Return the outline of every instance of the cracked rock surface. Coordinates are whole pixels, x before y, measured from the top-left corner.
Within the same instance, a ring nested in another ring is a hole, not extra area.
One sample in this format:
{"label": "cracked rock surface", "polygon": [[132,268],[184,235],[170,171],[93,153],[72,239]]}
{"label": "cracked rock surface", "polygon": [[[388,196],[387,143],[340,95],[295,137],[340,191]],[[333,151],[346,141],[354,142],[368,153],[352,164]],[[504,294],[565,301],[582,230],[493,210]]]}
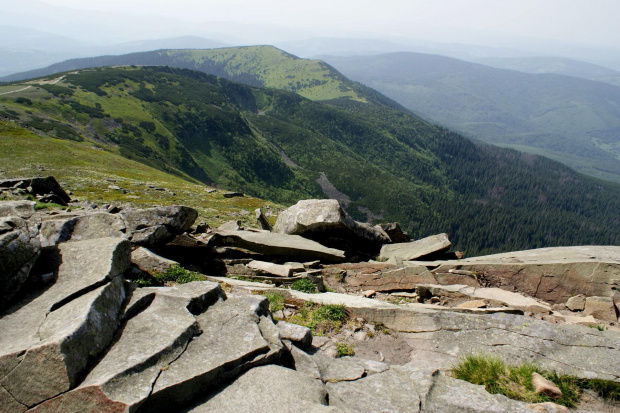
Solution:
{"label": "cracked rock surface", "polygon": [[95,241],[85,241],[65,244],[58,249],[62,259],[56,283],[8,309],[0,320],[0,385],[16,401],[25,406],[30,407],[71,388],[84,372],[88,362],[106,348],[113,336],[117,326],[124,295],[123,283],[121,275],[129,265],[129,242],[118,239],[103,238]]}

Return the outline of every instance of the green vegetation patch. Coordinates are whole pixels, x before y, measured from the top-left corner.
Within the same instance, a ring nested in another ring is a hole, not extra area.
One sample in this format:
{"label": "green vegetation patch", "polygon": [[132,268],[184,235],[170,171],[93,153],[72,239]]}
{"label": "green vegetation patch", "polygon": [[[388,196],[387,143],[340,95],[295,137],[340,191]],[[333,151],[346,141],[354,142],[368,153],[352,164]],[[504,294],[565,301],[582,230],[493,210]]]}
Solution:
{"label": "green vegetation patch", "polygon": [[349,315],[344,305],[322,305],[311,302],[306,302],[299,308],[299,312],[286,321],[305,326],[311,329],[314,335],[327,335],[333,332],[338,332],[349,319]]}
{"label": "green vegetation patch", "polygon": [[285,297],[283,293],[279,292],[265,292],[264,295],[269,301],[269,309],[271,313],[282,310],[284,309]]}
{"label": "green vegetation patch", "polygon": [[315,284],[311,281],[307,279],[301,279],[294,282],[291,287],[294,290],[300,291],[306,293],[318,293],[317,288]]}
{"label": "green vegetation patch", "polygon": [[341,342],[339,342],[335,345],[337,345],[337,357],[351,356],[355,355],[355,352],[353,348],[350,344]]}
{"label": "green vegetation patch", "polygon": [[206,281],[206,277],[203,275],[196,272],[190,271],[183,268],[177,265],[169,267],[164,273],[158,273],[154,275],[155,280],[157,281],[159,285],[178,284],[183,284],[195,281]]}
{"label": "green vegetation patch", "polygon": [[[602,380],[581,379],[573,376],[562,375],[544,370],[535,364],[525,363],[518,365],[508,365],[500,358],[484,355],[467,355],[452,370],[453,377],[475,384],[484,385],[486,390],[490,393],[503,395],[512,399],[533,403],[552,402],[572,408],[576,406],[582,389],[593,389],[601,396],[609,400],[620,400],[620,383]],[[563,395],[560,399],[554,400],[545,395],[535,393],[532,382],[532,375],[535,371],[555,384],[561,390]]]}

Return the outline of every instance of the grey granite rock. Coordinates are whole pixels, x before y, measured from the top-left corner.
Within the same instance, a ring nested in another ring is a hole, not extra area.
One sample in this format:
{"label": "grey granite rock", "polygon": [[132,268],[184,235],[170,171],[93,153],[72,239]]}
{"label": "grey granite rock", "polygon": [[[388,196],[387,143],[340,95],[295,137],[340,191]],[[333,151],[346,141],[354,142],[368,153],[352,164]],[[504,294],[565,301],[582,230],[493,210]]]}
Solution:
{"label": "grey granite rock", "polygon": [[29,218],[35,213],[34,206],[37,202],[31,201],[21,200],[23,201],[0,201],[0,217],[5,217],[14,216],[19,217],[25,219]]}
{"label": "grey granite rock", "polygon": [[212,412],[249,413],[274,411],[291,413],[322,412],[340,412],[336,408],[327,406],[327,393],[321,384],[293,370],[273,365],[269,365],[252,369],[236,380],[222,391],[206,402],[190,410],[191,413]]}
{"label": "grey granite rock", "polygon": [[398,262],[403,261],[408,261],[418,259],[431,254],[447,250],[451,245],[447,234],[444,233],[432,236],[411,242],[384,245],[381,249],[379,260],[386,261],[392,259]]}
{"label": "grey granite rock", "polygon": [[175,261],[167,259],[158,255],[144,247],[139,247],[132,251],[131,256],[132,263],[142,271],[152,275],[157,273],[166,272],[170,267],[179,265],[179,263]]}
{"label": "grey granite rock", "polygon": [[0,218],[0,310],[6,307],[11,300],[18,295],[22,286],[26,280],[40,253],[40,244],[37,238],[33,237],[27,222],[23,219],[18,217],[7,217],[5,218]]}
{"label": "grey granite rock", "polygon": [[157,379],[165,369],[182,355],[190,341],[201,332],[199,325],[190,310],[204,311],[224,296],[218,284],[207,282],[195,282],[176,287],[143,289],[155,296],[146,309],[127,321],[119,338],[79,387],[42,404],[34,411],[43,412],[61,410],[68,413],[82,412],[86,402],[96,411],[134,411],[148,398]]}

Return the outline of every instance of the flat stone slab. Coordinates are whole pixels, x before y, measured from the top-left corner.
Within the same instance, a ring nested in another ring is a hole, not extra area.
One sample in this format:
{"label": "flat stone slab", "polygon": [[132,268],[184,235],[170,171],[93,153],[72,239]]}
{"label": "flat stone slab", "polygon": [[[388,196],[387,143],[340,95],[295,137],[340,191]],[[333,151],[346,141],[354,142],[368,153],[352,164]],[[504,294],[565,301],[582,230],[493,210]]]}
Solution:
{"label": "flat stone slab", "polygon": [[253,368],[205,403],[188,411],[193,413],[212,412],[249,413],[275,411],[295,413],[316,412],[340,412],[339,409],[327,406],[327,393],[320,383],[305,376],[297,371],[274,365]]}
{"label": "flat stone slab", "polygon": [[532,298],[518,293],[511,292],[497,288],[479,288],[463,285],[455,285],[445,286],[439,285],[421,284],[417,288],[429,290],[434,295],[438,296],[446,294],[454,296],[459,295],[470,298],[475,298],[489,300],[502,303],[508,307],[519,309],[525,312],[536,313],[549,313],[552,311],[551,307]]}
{"label": "flat stone slab", "polygon": [[432,265],[440,267],[433,272],[447,273],[451,269],[464,270],[474,272],[492,286],[517,291],[553,304],[565,303],[571,296],[578,295],[612,297],[616,304],[620,303],[620,246],[579,246],[575,247],[557,247],[498,254],[451,261],[418,262],[404,263],[406,265]]}
{"label": "flat stone slab", "polygon": [[89,362],[104,350],[112,339],[119,322],[121,306],[124,298],[124,289],[121,275],[129,265],[130,244],[126,240],[104,238],[102,239],[63,244],[59,248],[62,259],[55,284],[36,295],[26,298],[26,302],[17,304],[0,319],[0,361],[0,384],[19,403],[31,407],[73,387],[84,372]]}
{"label": "flat stone slab", "polygon": [[247,267],[260,273],[273,275],[280,277],[290,277],[293,273],[293,268],[289,265],[283,265],[267,262],[254,260],[246,264]]}
{"label": "flat stone slab", "polygon": [[293,257],[300,260],[313,260],[317,259],[333,262],[340,262],[345,259],[345,255],[344,251],[326,247],[316,242],[297,235],[242,231],[226,231],[215,234],[211,240],[214,245],[223,246],[232,246],[246,249],[255,252],[266,255],[289,257]]}
{"label": "flat stone slab", "polygon": [[380,261],[396,260],[396,262],[414,260],[435,253],[444,251],[450,248],[451,244],[447,234],[443,233],[411,242],[391,244],[387,244],[382,247],[379,257]]}

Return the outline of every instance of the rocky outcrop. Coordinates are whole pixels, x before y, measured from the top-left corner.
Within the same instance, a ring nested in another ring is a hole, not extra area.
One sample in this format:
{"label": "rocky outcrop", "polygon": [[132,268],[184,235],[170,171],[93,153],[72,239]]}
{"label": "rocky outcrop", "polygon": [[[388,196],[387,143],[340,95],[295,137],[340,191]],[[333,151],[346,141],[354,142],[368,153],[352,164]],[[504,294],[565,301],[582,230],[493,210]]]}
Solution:
{"label": "rocky outcrop", "polygon": [[378,250],[382,244],[391,242],[390,238],[380,227],[354,221],[341,207],[337,200],[328,199],[324,200],[302,200],[295,205],[280,213],[273,229],[276,233],[295,235],[300,235],[317,241],[328,246],[342,248],[351,251],[361,250],[366,251]]}
{"label": "rocky outcrop", "polygon": [[31,407],[73,387],[84,373],[88,363],[100,354],[109,344],[119,323],[121,306],[124,298],[122,275],[129,265],[129,242],[119,239],[102,239],[63,244],[59,249],[62,262],[59,268],[56,282],[50,287],[29,298],[24,302],[18,302],[0,320],[0,329],[3,333],[0,337],[0,384],[6,391],[5,396],[26,407]]}
{"label": "rocky outcrop", "polygon": [[[488,286],[517,291],[553,304],[566,302],[571,296],[577,295],[611,297],[616,303],[620,302],[620,246],[581,246],[579,247],[557,247],[507,253],[471,258],[456,261],[436,261],[431,264],[438,266],[434,272],[446,273],[451,269],[472,271]],[[410,265],[429,265],[430,263],[414,262]]]}
{"label": "rocky outcrop", "polygon": [[[35,213],[32,202],[0,204],[0,273],[2,286],[14,284],[11,306],[0,314],[0,412],[123,412],[214,411],[249,412],[269,410],[315,412],[488,412],[555,411],[554,405],[529,405],[487,393],[483,388],[449,377],[447,372],[463,356],[473,353],[496,355],[512,363],[531,362],[558,373],[620,382],[620,367],[615,296],[618,273],[614,247],[583,247],[592,258],[548,262],[550,253],[543,250],[496,258],[481,257],[459,261],[406,261],[401,265],[372,262],[343,264],[346,253],[300,236],[256,230],[215,232],[198,236],[187,231],[196,218],[196,211],[182,206],[108,212]],[[179,285],[141,288],[124,277],[133,278],[138,271],[130,263],[149,273],[162,272],[174,263],[171,258],[192,271],[214,272],[222,267],[229,276],[248,276],[271,284],[255,283],[221,277]],[[330,333],[328,319],[318,323],[330,337],[313,337],[310,328],[290,323],[326,304],[345,305],[348,321]],[[540,286],[552,286],[560,292],[576,290],[576,286],[551,284],[549,278],[562,283],[582,281],[583,293],[553,307],[513,290],[538,273],[537,295],[549,293]],[[322,292],[323,276],[343,293],[308,294],[279,286],[304,278],[312,281]],[[483,271],[476,265],[505,270],[511,265],[522,265],[521,273]],[[269,302],[260,294],[266,294],[278,308],[275,323],[269,311]],[[360,234],[349,233],[351,245],[359,245]],[[567,269],[581,269],[580,277],[560,272]],[[567,322],[585,323],[599,328],[571,325]],[[156,245],[155,253],[138,244]],[[366,237],[367,247],[378,240]]]}
{"label": "rocky outcrop", "polygon": [[[524,361],[537,363],[547,369],[586,378],[596,377],[620,382],[620,360],[615,356],[620,349],[617,333],[600,331],[585,327],[565,324],[554,324],[515,314],[500,312],[489,314],[462,313],[437,309],[400,306],[372,299],[336,293],[307,294],[296,291],[285,291],[293,303],[311,301],[322,304],[341,304],[347,307],[354,315],[376,323],[380,323],[393,330],[400,332],[399,336],[415,349],[412,353],[412,360],[418,360],[420,368],[448,369],[462,356],[472,353],[494,354],[515,363]],[[598,355],[592,358],[593,351]]]}

